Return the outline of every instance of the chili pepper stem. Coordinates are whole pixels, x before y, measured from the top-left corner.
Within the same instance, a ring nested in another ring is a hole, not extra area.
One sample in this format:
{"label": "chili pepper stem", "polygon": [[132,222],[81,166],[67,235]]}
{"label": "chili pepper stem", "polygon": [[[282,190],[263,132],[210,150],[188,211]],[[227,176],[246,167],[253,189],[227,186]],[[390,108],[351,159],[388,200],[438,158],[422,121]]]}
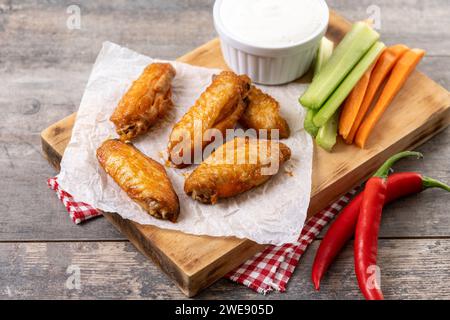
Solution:
{"label": "chili pepper stem", "polygon": [[450,186],[442,182],[432,178],[423,176],[422,179],[423,188],[425,189],[430,188],[440,188],[449,192],[450,192]]}
{"label": "chili pepper stem", "polygon": [[405,151],[397,154],[391,157],[375,172],[374,177],[387,178],[389,171],[390,168],[399,160],[403,158],[411,156],[415,156],[420,159],[424,156],[421,153],[417,152],[409,151]]}

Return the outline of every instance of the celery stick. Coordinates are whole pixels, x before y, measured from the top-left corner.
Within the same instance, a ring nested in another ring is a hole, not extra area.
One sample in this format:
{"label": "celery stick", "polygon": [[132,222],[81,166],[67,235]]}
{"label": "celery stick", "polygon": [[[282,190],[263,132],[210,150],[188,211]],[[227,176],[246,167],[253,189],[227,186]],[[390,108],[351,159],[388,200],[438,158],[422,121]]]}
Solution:
{"label": "celery stick", "polygon": [[320,128],[316,137],[316,143],[321,147],[330,153],[336,141],[338,126],[339,110]]}
{"label": "celery stick", "polygon": [[319,109],[364,55],[379,38],[379,34],[364,22],[359,22],[354,24],[351,30],[343,39],[336,48],[328,62],[313,79],[312,83],[300,99],[300,103],[307,108],[315,109]]}
{"label": "celery stick", "polygon": [[[333,51],[334,43],[325,37],[323,37],[320,44],[315,61],[314,72],[314,76],[317,75],[321,68],[324,66],[331,56]],[[308,109],[304,119],[304,128],[312,137],[316,137],[317,133],[318,133],[319,129],[318,127],[314,125],[313,119],[318,110]]]}
{"label": "celery stick", "polygon": [[314,70],[314,75],[315,77],[318,73],[323,67],[327,62],[333,53],[334,43],[324,36],[321,40],[315,61]]}
{"label": "celery stick", "polygon": [[376,42],[367,53],[333,93],[319,111],[314,117],[313,121],[316,126],[321,127],[330,119],[346,98],[356,84],[367,70],[378,57],[386,46],[381,42]]}
{"label": "celery stick", "polygon": [[310,109],[304,109],[306,110],[306,114],[304,120],[304,127],[305,131],[309,133],[312,137],[316,137],[317,134],[319,130],[319,127],[315,126],[313,119],[317,112],[316,110]]}

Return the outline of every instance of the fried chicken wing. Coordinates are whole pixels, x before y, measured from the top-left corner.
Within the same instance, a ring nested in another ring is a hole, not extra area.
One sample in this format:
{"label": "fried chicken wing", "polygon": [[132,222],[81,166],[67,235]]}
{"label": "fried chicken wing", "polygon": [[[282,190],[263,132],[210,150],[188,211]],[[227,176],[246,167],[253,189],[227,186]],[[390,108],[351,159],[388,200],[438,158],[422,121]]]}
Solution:
{"label": "fried chicken wing", "polygon": [[149,129],[156,121],[164,116],[168,109],[172,106],[171,95],[171,84],[176,72],[174,68],[168,63],[152,63],[146,67],[138,79],[134,81],[130,88],[122,98],[110,119],[116,127],[116,130],[122,141],[128,141],[139,135],[146,133]]}
{"label": "fried chicken wing", "polygon": [[268,140],[244,138],[236,138],[221,146],[216,150],[187,177],[184,186],[184,191],[194,199],[204,203],[212,204],[216,203],[219,198],[224,198],[231,197],[249,190],[264,183],[279,171],[279,167],[285,162],[290,159],[291,151],[285,144],[272,140]]}
{"label": "fried chicken wing", "polygon": [[101,166],[128,195],[133,200],[152,216],[156,218],[168,220],[175,222],[179,214],[179,199],[175,192],[164,168],[161,164],[146,156],[133,146],[118,140],[106,140],[97,150],[97,158]]}
{"label": "fried chicken wing", "polygon": [[261,129],[265,129],[268,130],[266,138],[271,139],[271,130],[275,129],[279,129],[279,138],[288,138],[290,134],[290,130],[286,120],[282,118],[279,112],[279,103],[272,97],[254,86],[251,86],[247,99],[248,105],[240,120],[241,123],[248,128],[254,128],[257,132]]}
{"label": "fried chicken wing", "polygon": [[201,95],[195,103],[176,125],[174,126],[169,139],[168,149],[169,153],[169,159],[176,167],[184,167],[193,163],[194,150],[201,150],[214,139],[205,135],[209,129],[218,129],[224,136],[226,129],[233,129],[246,107],[245,101],[250,85],[250,79],[244,75],[239,76],[232,72],[228,71],[223,71],[218,75],[214,76],[211,84]]}

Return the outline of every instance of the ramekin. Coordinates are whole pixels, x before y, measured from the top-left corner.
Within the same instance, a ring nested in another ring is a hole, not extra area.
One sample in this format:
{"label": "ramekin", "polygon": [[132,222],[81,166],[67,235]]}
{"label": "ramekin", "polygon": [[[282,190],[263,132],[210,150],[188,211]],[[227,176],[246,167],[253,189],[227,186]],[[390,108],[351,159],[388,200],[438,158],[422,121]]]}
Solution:
{"label": "ramekin", "polygon": [[235,37],[227,30],[221,20],[219,10],[223,0],[216,0],[214,5],[213,14],[215,28],[219,36],[221,45],[222,53],[226,63],[233,71],[239,74],[246,74],[256,83],[268,85],[275,85],[287,83],[299,78],[307,72],[316,54],[321,39],[325,34],[328,25],[329,15],[328,6],[324,0],[315,0],[320,2],[323,10],[326,12],[317,31],[312,35],[293,45],[282,47],[264,47],[256,46],[246,43]]}

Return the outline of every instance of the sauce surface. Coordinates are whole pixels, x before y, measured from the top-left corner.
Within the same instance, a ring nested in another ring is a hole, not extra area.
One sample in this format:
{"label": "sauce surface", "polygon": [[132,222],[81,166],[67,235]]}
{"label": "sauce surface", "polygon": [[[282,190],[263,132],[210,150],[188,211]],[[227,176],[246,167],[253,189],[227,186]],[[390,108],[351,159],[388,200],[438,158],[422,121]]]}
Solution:
{"label": "sauce surface", "polygon": [[282,47],[294,45],[306,39],[314,34],[320,27],[327,14],[327,9],[321,1],[315,0],[223,0],[219,10],[219,15],[223,25],[231,35],[242,42],[252,45],[264,47]]}

